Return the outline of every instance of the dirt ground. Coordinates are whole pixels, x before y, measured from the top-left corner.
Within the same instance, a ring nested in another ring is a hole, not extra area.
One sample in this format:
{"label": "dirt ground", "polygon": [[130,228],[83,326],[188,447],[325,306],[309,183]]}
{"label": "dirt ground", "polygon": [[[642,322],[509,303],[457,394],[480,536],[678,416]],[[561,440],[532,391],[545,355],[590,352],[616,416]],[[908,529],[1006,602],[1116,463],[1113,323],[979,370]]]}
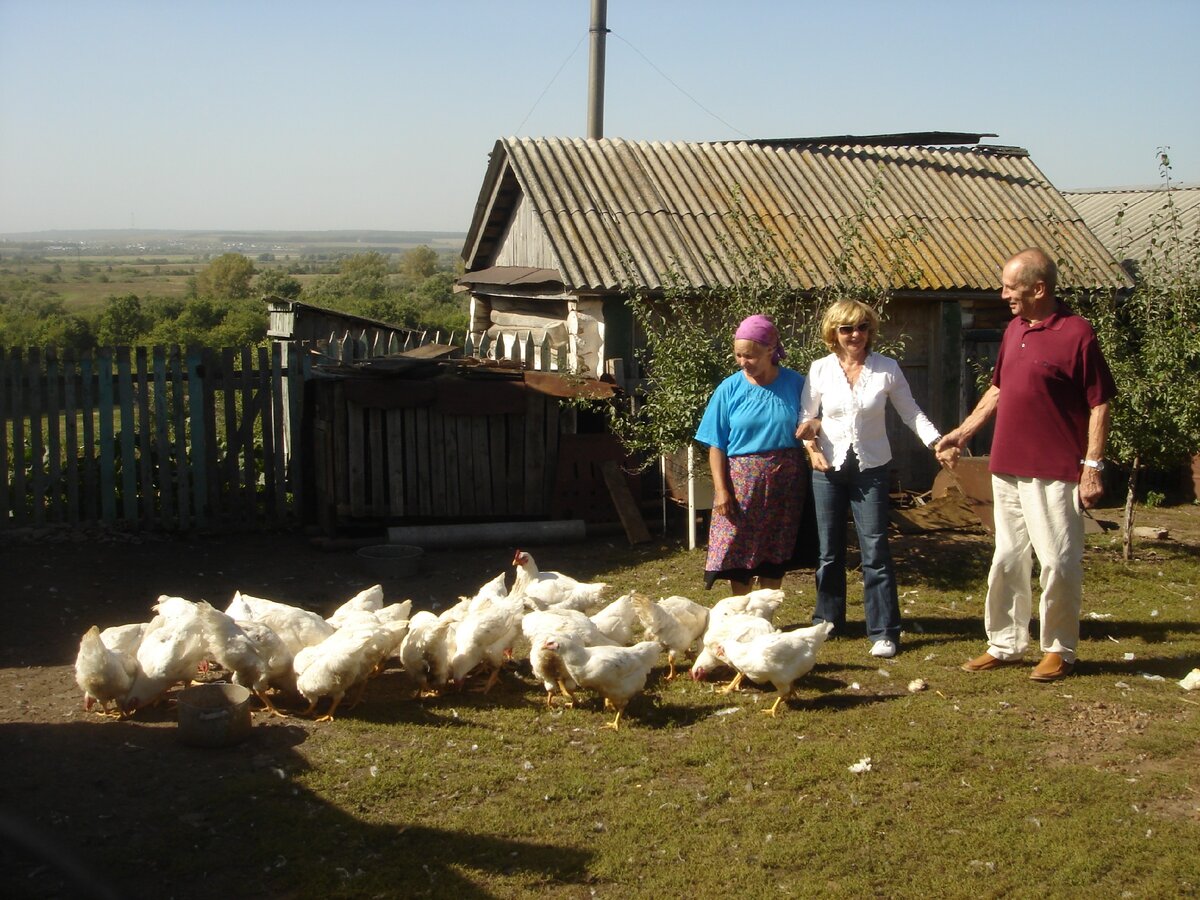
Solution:
{"label": "dirt ground", "polygon": [[[219,754],[205,756],[179,744],[173,710],[140,712],[136,735],[82,709],[72,670],[79,639],[88,627],[149,620],[149,607],[161,593],[208,600],[223,609],[236,590],[289,602],[326,614],[360,589],[381,580],[390,599],[412,596],[417,607],[434,608],[472,590],[508,565],[511,547],[429,554],[422,573],[401,583],[382,578],[351,550],[322,550],[301,534],[220,535],[183,539],[93,530],[80,535],[48,529],[36,534],[0,536],[0,748],[0,878],[5,896],[87,896],[60,873],[72,860],[116,851],[136,855],[149,824],[143,815],[147,803],[166,804],[179,788],[179,771],[189,771],[191,788],[229,764]],[[610,538],[554,547],[555,566],[582,575],[619,568],[661,553],[662,541],[634,550],[620,534]],[[302,743],[313,723],[298,719],[256,719],[256,754],[245,765],[269,768],[277,756]],[[1160,517],[1182,539],[1200,545],[1200,507],[1190,506]],[[159,863],[145,859],[146,895],[154,894]],[[181,802],[177,817],[184,826],[203,813]],[[922,538],[902,538],[919,557]],[[133,783],[124,774],[135,763],[140,777]],[[960,537],[989,545],[988,536]],[[1105,518],[1119,518],[1119,510],[1107,510]]]}
{"label": "dirt ground", "polygon": [[[89,627],[150,620],[150,607],[161,593],[206,600],[223,610],[237,590],[302,606],[327,615],[346,599],[371,584],[382,583],[389,601],[412,597],[415,608],[442,608],[506,569],[511,583],[512,547],[428,552],[417,575],[400,579],[386,577],[351,549],[323,550],[298,533],[215,535],[189,539],[91,529],[76,535],[49,527],[33,533],[0,533],[0,770],[7,776],[0,779],[0,895],[27,897],[90,896],[60,874],[72,859],[101,857],[109,851],[136,856],[162,811],[147,819],[148,806],[168,805],[184,829],[205,827],[203,810],[183,799],[201,792],[206,779],[227,776],[230,751],[198,751],[179,742],[175,711],[169,706],[138,711],[136,732],[84,710],[72,670],[81,636]],[[633,550],[622,534],[547,549],[558,567],[583,577],[660,553],[659,542]],[[318,725],[304,719],[255,716],[255,755],[244,764],[259,771],[279,765]],[[140,896],[202,896],[204,891],[175,886],[166,895],[157,889],[167,868],[149,854],[142,860],[145,884],[134,886]]]}

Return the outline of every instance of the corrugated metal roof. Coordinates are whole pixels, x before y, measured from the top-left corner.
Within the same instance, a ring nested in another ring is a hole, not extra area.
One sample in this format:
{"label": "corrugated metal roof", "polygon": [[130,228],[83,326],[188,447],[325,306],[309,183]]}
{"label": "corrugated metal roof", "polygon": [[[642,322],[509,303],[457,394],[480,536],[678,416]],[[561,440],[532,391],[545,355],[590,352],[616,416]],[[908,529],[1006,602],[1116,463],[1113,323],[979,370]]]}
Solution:
{"label": "corrugated metal roof", "polygon": [[[1143,257],[1159,224],[1167,218],[1167,191],[1165,187],[1120,188],[1086,191],[1068,191],[1063,193],[1090,228],[1112,253],[1121,259],[1139,259]],[[1177,211],[1182,238],[1193,239],[1200,233],[1200,185],[1181,185],[1170,188],[1170,199]]]}
{"label": "corrugated metal roof", "polygon": [[1059,278],[1064,287],[1111,289],[1129,286],[1127,276],[1062,195],[1019,148],[814,145],[806,142],[738,143],[640,142],[612,139],[505,138],[496,143],[464,250],[468,271],[490,265],[512,208],[514,181],[546,234],[568,290],[617,290],[629,282],[660,289],[673,269],[695,288],[725,285],[736,279],[737,254],[731,248],[749,246],[756,231],[736,213],[761,221],[775,250],[772,272],[802,291],[831,283],[843,225],[857,215],[867,202],[878,173],[879,188],[861,226],[863,262],[883,275],[889,266],[888,243],[898,231],[917,229],[923,237],[903,245],[920,274],[918,289],[940,291],[998,291],[1000,266],[1014,251],[1039,245],[1066,262]]}

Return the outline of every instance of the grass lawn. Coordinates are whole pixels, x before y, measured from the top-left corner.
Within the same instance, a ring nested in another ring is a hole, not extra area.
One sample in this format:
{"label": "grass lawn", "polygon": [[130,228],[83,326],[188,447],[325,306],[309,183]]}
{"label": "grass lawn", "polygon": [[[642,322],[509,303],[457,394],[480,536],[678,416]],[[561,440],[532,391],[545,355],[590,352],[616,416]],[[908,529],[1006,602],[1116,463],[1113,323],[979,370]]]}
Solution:
{"label": "grass lawn", "polygon": [[[370,686],[365,703],[328,724],[295,720],[262,728],[249,747],[200,759],[155,782],[113,777],[114,816],[131,805],[121,790],[146,793],[142,822],[92,844],[119,883],[149,886],[157,876],[176,886],[173,896],[397,897],[1074,897],[1177,897],[1200,893],[1200,692],[1187,693],[1175,683],[1200,662],[1200,506],[1140,511],[1140,523],[1170,526],[1173,540],[1138,543],[1136,561],[1121,561],[1119,536],[1089,537],[1082,645],[1075,675],[1055,685],[1030,682],[1028,665],[970,674],[958,666],[984,649],[981,617],[990,542],[983,536],[949,532],[896,539],[905,630],[901,655],[885,662],[868,657],[859,600],[851,604],[852,633],[824,645],[816,667],[775,719],[764,715],[774,692],[752,686],[729,696],[685,677],[665,682],[665,660],[614,731],[594,695],[573,709],[548,708],[523,659],[488,696],[468,691],[414,700],[404,674],[390,670]],[[615,539],[537,553],[544,568],[578,569],[617,588],[716,600],[697,589],[703,556],[661,542],[632,549]],[[504,565],[501,551],[433,552],[418,598],[458,577],[480,583]],[[121,753],[130,765],[178,752],[153,724],[171,718],[162,712],[145,723],[89,725],[91,735],[141,748]],[[778,625],[807,624],[813,606],[812,572],[790,575]]]}

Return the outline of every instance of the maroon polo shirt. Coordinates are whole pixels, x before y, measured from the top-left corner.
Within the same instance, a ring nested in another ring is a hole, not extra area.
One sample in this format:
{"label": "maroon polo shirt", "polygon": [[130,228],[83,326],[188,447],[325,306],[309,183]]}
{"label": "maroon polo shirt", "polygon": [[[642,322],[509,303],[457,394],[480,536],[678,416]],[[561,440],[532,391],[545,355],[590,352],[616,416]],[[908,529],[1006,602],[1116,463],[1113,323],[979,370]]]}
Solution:
{"label": "maroon polo shirt", "polygon": [[989,469],[992,473],[1075,482],[1079,480],[1080,462],[1086,451],[1090,410],[1115,396],[1116,386],[1090,324],[1060,303],[1056,311],[1036,326],[1017,316],[1009,324],[1002,339],[992,382],[1000,391]]}

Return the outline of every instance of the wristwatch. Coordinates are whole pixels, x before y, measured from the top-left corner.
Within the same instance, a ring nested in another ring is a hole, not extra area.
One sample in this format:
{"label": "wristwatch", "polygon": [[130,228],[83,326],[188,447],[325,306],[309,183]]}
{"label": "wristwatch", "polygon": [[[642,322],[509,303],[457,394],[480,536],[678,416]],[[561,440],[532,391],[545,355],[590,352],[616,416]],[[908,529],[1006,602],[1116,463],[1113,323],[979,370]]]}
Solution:
{"label": "wristwatch", "polygon": [[1094,469],[1102,473],[1106,468],[1104,460],[1081,459],[1080,464]]}

